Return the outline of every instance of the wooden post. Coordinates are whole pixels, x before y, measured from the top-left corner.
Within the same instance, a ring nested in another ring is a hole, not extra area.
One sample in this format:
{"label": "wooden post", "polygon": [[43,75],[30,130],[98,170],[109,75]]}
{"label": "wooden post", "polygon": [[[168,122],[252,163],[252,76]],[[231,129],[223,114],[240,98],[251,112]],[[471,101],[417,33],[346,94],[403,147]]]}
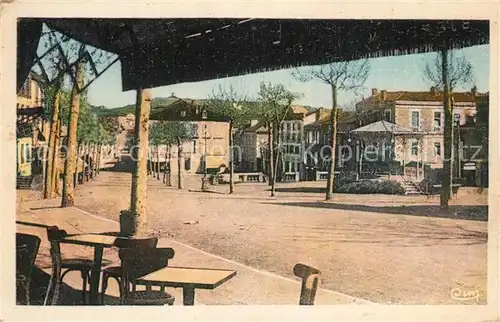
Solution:
{"label": "wooden post", "polygon": [[76,158],[76,151],[77,129],[79,112],[80,102],[80,95],[79,88],[83,87],[84,64],[85,65],[84,60],[80,60],[77,64],[76,71],[76,84],[74,84],[72,94],[72,104],[69,117],[67,148],[63,186],[61,207],[70,207],[74,206],[74,199],[73,192],[74,194],[73,180]]}
{"label": "wooden post", "polygon": [[147,184],[148,180],[147,175],[148,145],[149,119],[151,104],[151,95],[149,89],[137,89],[135,122],[135,145],[132,149],[132,156],[134,165],[134,169],[132,175],[131,202],[129,211],[122,212],[120,220],[121,226],[121,232],[127,235],[144,235],[147,227],[146,199],[147,197]]}

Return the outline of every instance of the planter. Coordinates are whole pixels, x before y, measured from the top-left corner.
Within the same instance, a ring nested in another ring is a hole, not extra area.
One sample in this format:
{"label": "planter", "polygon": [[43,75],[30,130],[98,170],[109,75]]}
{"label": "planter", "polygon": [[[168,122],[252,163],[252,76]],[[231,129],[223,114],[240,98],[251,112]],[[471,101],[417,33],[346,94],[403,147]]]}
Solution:
{"label": "planter", "polygon": [[133,213],[128,210],[123,210],[120,214],[120,236],[129,237],[134,235],[137,231],[137,216]]}

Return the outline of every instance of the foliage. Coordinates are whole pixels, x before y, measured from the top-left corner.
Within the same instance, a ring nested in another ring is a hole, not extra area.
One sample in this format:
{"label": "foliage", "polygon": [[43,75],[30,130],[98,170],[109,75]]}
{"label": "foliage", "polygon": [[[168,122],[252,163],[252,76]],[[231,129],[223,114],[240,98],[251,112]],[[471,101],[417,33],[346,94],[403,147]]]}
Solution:
{"label": "foliage", "polygon": [[[453,52],[449,52],[448,62],[448,80],[450,92],[459,86],[466,85],[472,83],[474,79],[474,74],[472,65],[465,56],[456,56]],[[425,66],[424,71],[424,78],[437,88],[442,89],[444,88],[442,73],[442,57],[441,53],[437,53],[434,61],[428,61]]]}
{"label": "foliage", "polygon": [[191,140],[193,136],[192,129],[190,124],[186,122],[174,121],[166,121],[164,122],[153,123],[150,128],[149,136],[150,144],[155,146],[160,145],[165,145],[170,146],[182,142],[186,141]]}
{"label": "foliage", "polygon": [[307,73],[302,73],[299,71],[292,73],[295,78],[303,82],[307,82],[316,79],[326,84],[333,86],[338,90],[343,91],[350,91],[357,92],[363,88],[370,71],[370,65],[368,60],[362,60],[360,61],[349,61],[339,62],[318,66],[313,68]]}
{"label": "foliage", "polygon": [[334,191],[337,193],[364,194],[384,194],[401,195],[405,193],[404,189],[399,182],[390,180],[374,181],[370,180],[354,181],[350,181],[340,178],[334,181]]}
{"label": "foliage", "polygon": [[251,116],[250,107],[246,95],[241,94],[236,91],[232,85],[228,88],[223,88],[220,84],[217,91],[213,90],[207,102],[207,110],[211,112],[216,116],[226,119],[231,122],[237,127],[245,124],[250,120]]}
{"label": "foliage", "polygon": [[301,97],[301,94],[288,91],[282,84],[274,85],[270,83],[260,82],[260,89],[258,93],[258,103],[254,109],[251,109],[249,117],[256,119],[260,119],[266,122],[272,123],[277,125],[282,123],[286,117],[292,113],[291,105],[293,101]]}

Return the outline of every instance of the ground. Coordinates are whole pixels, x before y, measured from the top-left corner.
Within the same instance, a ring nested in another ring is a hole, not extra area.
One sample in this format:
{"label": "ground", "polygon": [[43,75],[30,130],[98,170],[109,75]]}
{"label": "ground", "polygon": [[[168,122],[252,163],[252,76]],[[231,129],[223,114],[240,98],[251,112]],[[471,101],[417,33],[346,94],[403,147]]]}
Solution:
{"label": "ground", "polygon": [[[278,184],[276,198],[270,198],[267,184],[237,184],[234,195],[227,195],[228,185],[216,186],[216,193],[203,193],[198,191],[201,185],[200,176],[186,176],[186,188],[182,190],[165,186],[162,182],[150,177],[148,191],[148,227],[152,231],[228,259],[287,277],[292,277],[292,268],[296,262],[305,262],[320,269],[322,273],[321,282],[322,287],[379,303],[406,304],[466,304],[451,297],[452,289],[480,291],[480,303],[486,303],[487,249],[487,194],[463,193],[453,201],[450,212],[442,212],[438,206],[438,199],[421,196],[396,196],[336,194],[330,202],[323,201],[322,182],[287,184]],[[130,173],[103,170],[97,179],[78,187],[75,198],[77,207],[102,217],[118,220],[120,211],[128,207],[130,195]]]}

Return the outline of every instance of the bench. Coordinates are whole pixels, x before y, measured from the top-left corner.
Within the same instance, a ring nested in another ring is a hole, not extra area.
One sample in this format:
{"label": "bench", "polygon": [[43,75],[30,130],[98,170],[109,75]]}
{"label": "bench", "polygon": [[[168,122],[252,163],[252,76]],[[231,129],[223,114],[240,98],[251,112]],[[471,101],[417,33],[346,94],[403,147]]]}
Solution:
{"label": "bench", "polygon": [[237,174],[240,181],[244,183],[247,182],[266,182],[265,175],[261,173],[256,173],[239,173]]}

